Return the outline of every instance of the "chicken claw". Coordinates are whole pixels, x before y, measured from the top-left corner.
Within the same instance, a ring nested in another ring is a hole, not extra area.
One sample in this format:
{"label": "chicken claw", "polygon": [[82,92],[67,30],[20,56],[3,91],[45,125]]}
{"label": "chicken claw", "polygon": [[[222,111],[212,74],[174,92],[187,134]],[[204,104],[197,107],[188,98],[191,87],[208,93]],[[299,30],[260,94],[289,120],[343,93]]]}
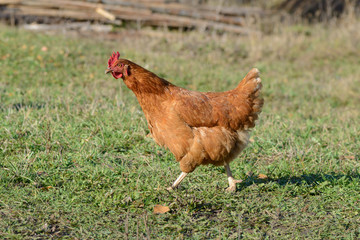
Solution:
{"label": "chicken claw", "polygon": [[178,187],[178,186],[181,182],[186,176],[188,173],[182,172],[180,175],[175,181],[172,185],[172,186],[168,188],[166,189],[170,191],[172,190],[177,187]]}
{"label": "chicken claw", "polygon": [[235,192],[236,190],[236,183],[240,183],[244,181],[240,179],[241,180],[236,180],[232,178],[230,178],[232,179],[228,178],[229,182],[229,187],[225,190],[228,192]]}
{"label": "chicken claw", "polygon": [[229,186],[226,190],[228,192],[235,192],[236,190],[236,183],[240,183],[244,180],[239,179],[241,180],[235,180],[232,175],[229,164],[227,163],[225,163],[225,167],[228,178]]}

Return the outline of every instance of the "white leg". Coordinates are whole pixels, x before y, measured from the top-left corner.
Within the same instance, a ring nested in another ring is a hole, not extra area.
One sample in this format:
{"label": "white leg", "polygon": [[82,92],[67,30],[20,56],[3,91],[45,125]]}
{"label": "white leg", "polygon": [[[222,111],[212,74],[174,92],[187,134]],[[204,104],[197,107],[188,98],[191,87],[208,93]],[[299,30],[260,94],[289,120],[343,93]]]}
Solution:
{"label": "white leg", "polygon": [[177,187],[178,187],[178,186],[181,182],[186,176],[188,173],[182,172],[180,175],[175,181],[172,185],[171,187],[167,188],[167,190],[172,190]]}
{"label": "white leg", "polygon": [[236,190],[236,183],[240,183],[242,182],[241,178],[240,180],[235,180],[232,175],[229,164],[225,163],[225,167],[228,179],[229,185],[229,186],[226,190],[226,191],[231,192],[235,192]]}

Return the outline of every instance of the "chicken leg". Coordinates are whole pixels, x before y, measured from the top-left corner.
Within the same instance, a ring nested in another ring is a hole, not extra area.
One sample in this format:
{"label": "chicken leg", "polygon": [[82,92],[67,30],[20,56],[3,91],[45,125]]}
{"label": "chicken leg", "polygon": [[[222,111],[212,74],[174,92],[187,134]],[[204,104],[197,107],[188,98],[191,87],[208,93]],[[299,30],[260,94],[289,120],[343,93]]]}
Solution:
{"label": "chicken leg", "polygon": [[226,190],[226,191],[231,192],[235,192],[236,190],[236,183],[240,183],[242,182],[241,178],[240,180],[235,180],[232,175],[229,164],[228,163],[224,163],[228,179],[229,185],[229,186]]}
{"label": "chicken leg", "polygon": [[167,188],[167,190],[172,190],[177,187],[178,187],[178,186],[181,182],[186,176],[188,173],[182,172],[180,175],[175,181],[172,185],[171,187]]}

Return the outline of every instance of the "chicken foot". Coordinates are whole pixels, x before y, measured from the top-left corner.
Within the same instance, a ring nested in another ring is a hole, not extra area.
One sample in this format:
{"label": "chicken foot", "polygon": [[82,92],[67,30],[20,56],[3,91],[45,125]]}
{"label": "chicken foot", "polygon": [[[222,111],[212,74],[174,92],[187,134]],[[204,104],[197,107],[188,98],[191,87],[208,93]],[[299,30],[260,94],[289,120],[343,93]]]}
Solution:
{"label": "chicken foot", "polygon": [[244,180],[239,179],[241,180],[235,180],[232,175],[229,164],[227,163],[224,164],[228,179],[229,185],[229,187],[225,190],[228,192],[235,192],[236,190],[236,183],[240,183]]}
{"label": "chicken foot", "polygon": [[177,187],[178,187],[178,186],[181,182],[187,175],[189,173],[182,172],[180,175],[175,181],[172,185],[171,187],[167,188],[167,190],[172,190]]}

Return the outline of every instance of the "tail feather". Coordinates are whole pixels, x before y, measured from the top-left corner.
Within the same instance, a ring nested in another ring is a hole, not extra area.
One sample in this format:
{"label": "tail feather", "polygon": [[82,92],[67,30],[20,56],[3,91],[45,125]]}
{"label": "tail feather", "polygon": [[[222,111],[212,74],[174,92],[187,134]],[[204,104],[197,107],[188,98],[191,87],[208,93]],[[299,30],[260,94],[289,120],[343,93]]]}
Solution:
{"label": "tail feather", "polygon": [[253,68],[245,77],[240,83],[237,87],[236,89],[246,96],[246,98],[250,108],[246,120],[244,123],[244,129],[246,130],[255,126],[255,121],[257,120],[262,108],[264,101],[261,95],[262,84],[261,82],[259,69]]}
{"label": "tail feather", "polygon": [[261,80],[259,75],[260,73],[258,69],[256,68],[252,68],[244,78],[239,84],[237,87],[238,90],[247,91],[256,91],[260,89],[261,89],[262,85],[261,84]]}

